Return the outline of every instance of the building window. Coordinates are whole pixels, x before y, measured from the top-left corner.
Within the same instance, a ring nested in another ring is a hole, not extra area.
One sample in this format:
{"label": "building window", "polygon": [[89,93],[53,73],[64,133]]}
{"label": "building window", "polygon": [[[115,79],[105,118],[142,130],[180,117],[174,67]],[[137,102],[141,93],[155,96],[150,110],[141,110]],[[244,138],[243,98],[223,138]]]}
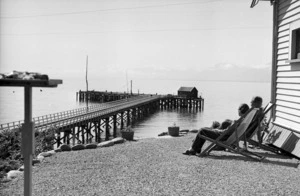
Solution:
{"label": "building window", "polygon": [[291,44],[291,60],[298,59],[300,60],[300,28],[297,29],[293,30],[292,29]]}
{"label": "building window", "polygon": [[296,20],[290,24],[289,33],[290,37],[289,38],[289,56],[287,61],[285,62],[291,64],[295,64],[300,65],[300,20]]}

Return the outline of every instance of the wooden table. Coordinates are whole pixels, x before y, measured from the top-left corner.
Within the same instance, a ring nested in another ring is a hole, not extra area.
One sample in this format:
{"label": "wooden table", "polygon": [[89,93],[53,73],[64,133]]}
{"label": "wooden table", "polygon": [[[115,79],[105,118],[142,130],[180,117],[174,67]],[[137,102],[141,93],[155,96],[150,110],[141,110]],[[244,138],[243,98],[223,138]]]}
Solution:
{"label": "wooden table", "polygon": [[22,138],[21,149],[24,160],[24,196],[32,196],[32,160],[35,150],[34,126],[34,124],[32,121],[32,87],[42,87],[46,88],[51,87],[57,87],[58,84],[62,84],[62,80],[32,80],[10,79],[0,79],[0,86],[23,87],[24,87],[24,105],[25,109],[24,118],[24,123],[21,130],[22,132]]}

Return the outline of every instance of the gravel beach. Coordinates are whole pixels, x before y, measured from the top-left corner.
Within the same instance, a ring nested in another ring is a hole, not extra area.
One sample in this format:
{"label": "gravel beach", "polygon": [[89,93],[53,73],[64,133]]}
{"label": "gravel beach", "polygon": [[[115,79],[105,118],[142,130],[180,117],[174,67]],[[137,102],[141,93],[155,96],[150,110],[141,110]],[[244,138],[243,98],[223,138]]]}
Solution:
{"label": "gravel beach", "polygon": [[[213,151],[210,156],[201,158],[197,156],[188,156],[181,154],[190,146],[195,134],[190,133],[180,137],[165,137],[145,139],[117,144],[110,147],[68,152],[61,152],[47,158],[40,164],[33,167],[33,195],[39,196],[44,195],[129,195],[248,195],[300,195],[300,172],[297,159],[275,155],[264,151],[255,150],[268,156],[263,162],[253,161],[240,155],[227,152]],[[23,178],[21,177],[1,185],[0,195],[23,195]]]}

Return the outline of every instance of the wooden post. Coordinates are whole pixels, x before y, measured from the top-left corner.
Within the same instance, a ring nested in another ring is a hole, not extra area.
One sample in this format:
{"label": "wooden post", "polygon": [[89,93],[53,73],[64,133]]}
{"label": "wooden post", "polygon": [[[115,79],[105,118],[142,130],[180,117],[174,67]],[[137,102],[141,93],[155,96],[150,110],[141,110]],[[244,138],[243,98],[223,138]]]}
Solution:
{"label": "wooden post", "polygon": [[66,129],[62,132],[64,133],[63,139],[64,143],[70,144],[70,137],[71,129]]}
{"label": "wooden post", "polygon": [[74,135],[75,129],[75,127],[71,127],[73,128],[70,128],[70,133],[72,141],[73,146],[75,143]]}
{"label": "wooden post", "polygon": [[61,143],[60,130],[58,129],[57,133],[56,144],[57,142],[57,147],[59,147]]}
{"label": "wooden post", "polygon": [[77,125],[77,130],[76,135],[77,141],[78,139],[81,143],[80,138],[80,134],[79,136],[81,129],[81,125]]}
{"label": "wooden post", "polygon": [[57,85],[62,83],[62,80],[46,80],[48,81],[40,80],[19,80],[3,79],[5,80],[0,79],[0,86],[7,86],[24,87],[24,121],[21,131],[22,131],[21,152],[24,159],[24,196],[32,196],[32,160],[34,153],[35,140],[34,135],[34,122],[32,122],[32,87],[57,87]]}
{"label": "wooden post", "polygon": [[[271,71],[272,75],[271,80],[271,102],[274,103],[276,102],[276,94],[277,76],[277,67],[278,49],[278,36],[279,18],[279,3],[278,1],[274,1],[273,8],[273,31],[272,50],[272,67]],[[276,109],[275,111],[275,108],[277,107],[273,107],[270,112],[271,113],[270,118],[272,118],[274,121]]]}
{"label": "wooden post", "polygon": [[115,138],[117,134],[116,131],[117,133],[117,116],[115,115],[113,115],[113,137]]}
{"label": "wooden post", "polygon": [[86,131],[86,143],[89,143],[90,141],[89,142],[90,138],[90,124],[91,123],[87,122]]}
{"label": "wooden post", "polygon": [[131,125],[130,124],[130,110],[128,110],[127,113],[127,126]]}
{"label": "wooden post", "polygon": [[63,143],[66,143],[66,133],[64,129],[63,136]]}
{"label": "wooden post", "polygon": [[97,142],[101,142],[101,120],[100,118],[96,124],[97,129],[96,127],[97,134],[96,141]]}
{"label": "wooden post", "polygon": [[101,119],[99,120],[98,129],[99,127],[98,132],[98,142],[101,142],[101,134],[103,131],[101,128]]}
{"label": "wooden post", "polygon": [[25,104],[25,119],[24,123],[22,127],[22,153],[24,160],[24,195],[27,196],[31,196],[32,194],[32,160],[34,153],[34,145],[35,147],[34,140],[34,124],[32,121],[32,87],[30,86],[25,86]]}
{"label": "wooden post", "polygon": [[109,118],[108,116],[105,120],[105,128],[106,132],[105,135],[105,139],[106,141],[109,140],[110,135],[109,130]]}
{"label": "wooden post", "polygon": [[98,128],[97,121],[95,121],[93,122],[94,126],[95,140],[95,142],[98,142]]}
{"label": "wooden post", "polygon": [[172,107],[174,110],[175,106],[175,100],[176,99],[172,98]]}
{"label": "wooden post", "polygon": [[124,127],[124,112],[121,112],[121,123],[120,128],[123,129]]}
{"label": "wooden post", "polygon": [[85,142],[84,129],[85,131],[85,125],[82,125],[81,128],[82,142],[83,145]]}
{"label": "wooden post", "polygon": [[87,112],[88,110],[88,100],[89,102],[88,93],[88,55],[86,58],[86,102]]}
{"label": "wooden post", "polygon": [[134,124],[136,120],[136,110],[137,109],[133,108],[132,113],[132,122],[130,123]]}
{"label": "wooden post", "polygon": [[137,119],[140,119],[140,107],[138,107],[137,110]]}

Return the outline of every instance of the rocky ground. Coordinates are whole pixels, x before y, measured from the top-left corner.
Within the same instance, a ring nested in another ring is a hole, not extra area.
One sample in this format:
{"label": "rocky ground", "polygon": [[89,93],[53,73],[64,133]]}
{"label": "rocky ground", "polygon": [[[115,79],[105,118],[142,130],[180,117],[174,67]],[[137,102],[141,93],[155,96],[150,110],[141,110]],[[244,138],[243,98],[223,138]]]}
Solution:
{"label": "rocky ground", "polygon": [[[122,143],[109,147],[57,153],[50,157],[45,158],[42,163],[33,167],[33,195],[39,196],[44,195],[146,195],[300,195],[300,172],[297,159],[279,156],[264,151],[256,150],[268,157],[262,162],[253,161],[240,155],[222,151],[213,151],[209,157],[187,156],[182,154],[190,145],[195,134],[190,133],[180,137],[171,137],[167,136]],[[1,184],[0,195],[23,195],[23,179],[21,175],[20,177]]]}

